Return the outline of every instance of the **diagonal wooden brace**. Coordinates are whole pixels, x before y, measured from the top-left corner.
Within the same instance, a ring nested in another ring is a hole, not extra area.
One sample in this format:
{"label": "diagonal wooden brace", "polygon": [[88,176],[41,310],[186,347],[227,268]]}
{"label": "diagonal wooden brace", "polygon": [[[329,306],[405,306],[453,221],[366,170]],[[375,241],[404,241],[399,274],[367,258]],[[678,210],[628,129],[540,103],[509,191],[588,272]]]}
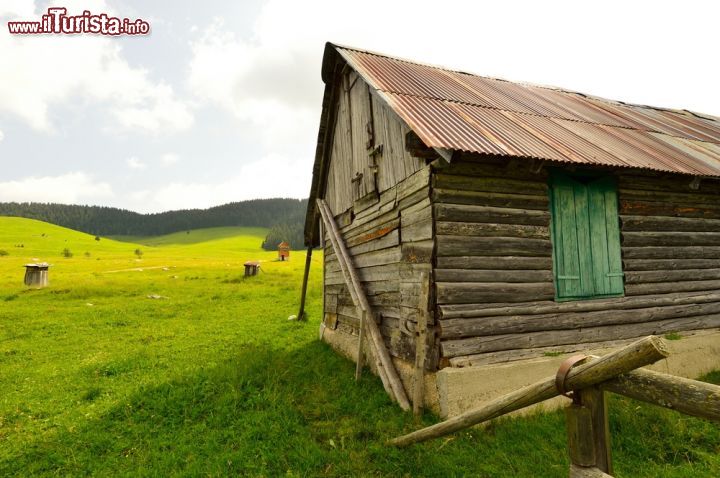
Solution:
{"label": "diagonal wooden brace", "polygon": [[401,380],[394,365],[375,320],[370,306],[356,272],[333,217],[332,213],[323,199],[317,199],[317,205],[342,271],[344,278],[356,307],[361,309],[364,325],[372,345],[379,373],[384,385],[403,410],[410,410],[410,404]]}

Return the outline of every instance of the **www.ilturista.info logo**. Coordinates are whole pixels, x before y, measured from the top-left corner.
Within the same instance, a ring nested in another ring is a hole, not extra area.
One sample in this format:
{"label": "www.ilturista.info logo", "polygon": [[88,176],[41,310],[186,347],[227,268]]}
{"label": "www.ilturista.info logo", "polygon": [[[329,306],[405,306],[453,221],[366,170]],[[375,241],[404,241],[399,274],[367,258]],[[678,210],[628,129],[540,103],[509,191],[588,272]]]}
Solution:
{"label": "www.ilturista.info logo", "polygon": [[67,8],[55,7],[47,9],[47,14],[43,15],[39,21],[8,21],[8,27],[10,34],[76,34],[125,35],[147,35],[150,31],[149,23],[141,19],[131,20],[127,18],[112,17],[104,13],[100,14],[93,14],[86,9],[81,15],[67,16]]}

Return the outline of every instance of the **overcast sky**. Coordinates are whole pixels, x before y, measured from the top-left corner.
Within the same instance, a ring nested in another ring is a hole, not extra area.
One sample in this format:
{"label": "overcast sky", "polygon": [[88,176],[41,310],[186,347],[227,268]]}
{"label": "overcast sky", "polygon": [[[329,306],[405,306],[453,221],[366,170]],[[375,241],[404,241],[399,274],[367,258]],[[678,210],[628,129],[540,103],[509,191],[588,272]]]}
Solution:
{"label": "overcast sky", "polygon": [[[95,0],[49,2],[25,0],[0,0],[0,201],[33,201],[109,205],[145,212],[210,206],[257,197],[306,197],[309,190],[323,87],[319,72],[325,40],[489,76],[557,86],[629,102],[693,110],[720,116],[717,20],[720,13],[717,2],[597,1],[595,7],[586,2],[446,1],[271,1],[169,0],[165,1]],[[85,10],[147,20],[152,28],[149,36],[125,37],[39,35],[19,37],[8,34],[7,20],[37,20],[50,4],[67,7],[72,14]]]}

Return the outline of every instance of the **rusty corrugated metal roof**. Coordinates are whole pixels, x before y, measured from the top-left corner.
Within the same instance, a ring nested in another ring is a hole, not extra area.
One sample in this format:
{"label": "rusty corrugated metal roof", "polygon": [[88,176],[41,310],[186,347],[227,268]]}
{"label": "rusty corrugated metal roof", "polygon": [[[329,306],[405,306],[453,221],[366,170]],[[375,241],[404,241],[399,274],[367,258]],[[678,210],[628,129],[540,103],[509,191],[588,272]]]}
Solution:
{"label": "rusty corrugated metal roof", "polygon": [[686,111],[669,110],[615,102],[567,91],[488,78],[398,59],[347,47],[333,46],[337,51],[388,103],[428,146],[469,152],[534,158],[582,164],[640,168],[704,176],[720,176],[720,121]]}

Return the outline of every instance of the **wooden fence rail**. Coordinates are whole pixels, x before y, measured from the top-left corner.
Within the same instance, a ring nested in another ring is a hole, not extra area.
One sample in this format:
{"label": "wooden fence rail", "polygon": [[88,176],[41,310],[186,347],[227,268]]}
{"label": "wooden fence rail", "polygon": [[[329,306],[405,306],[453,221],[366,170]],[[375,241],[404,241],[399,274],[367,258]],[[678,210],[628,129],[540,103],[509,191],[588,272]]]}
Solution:
{"label": "wooden fence rail", "polygon": [[394,439],[389,442],[396,446],[405,446],[446,435],[556,396],[567,390],[572,390],[572,403],[566,410],[566,419],[571,478],[612,476],[612,462],[605,391],[609,391],[694,416],[720,422],[720,386],[646,370],[634,370],[664,358],[669,354],[664,342],[660,337],[650,336],[600,358],[588,357],[574,366],[572,360],[561,366],[556,377],[551,377],[505,395],[482,406],[445,421]]}

